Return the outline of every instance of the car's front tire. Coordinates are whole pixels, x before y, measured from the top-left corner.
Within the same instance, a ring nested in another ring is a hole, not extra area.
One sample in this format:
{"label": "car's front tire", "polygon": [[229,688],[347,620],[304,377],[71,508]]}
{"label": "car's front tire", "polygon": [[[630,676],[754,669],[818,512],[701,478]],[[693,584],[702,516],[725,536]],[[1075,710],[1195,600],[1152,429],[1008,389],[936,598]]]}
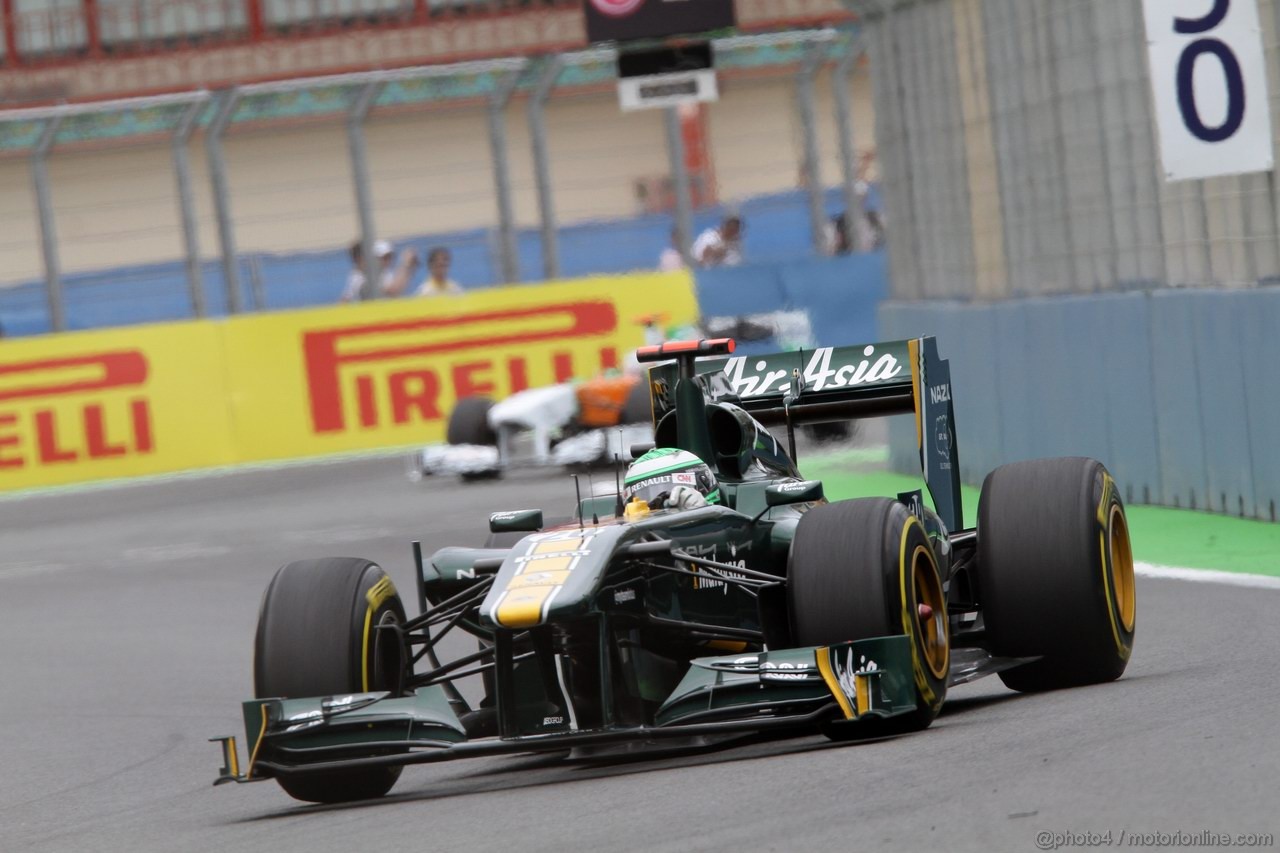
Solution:
{"label": "car's front tire", "polygon": [[[388,575],[374,563],[356,558],[330,558],[292,562],[278,570],[263,596],[255,642],[255,695],[259,698],[305,698],[385,690],[398,692],[404,659],[394,631],[379,630],[379,626],[406,621],[403,606]],[[389,791],[400,775],[399,766],[279,777],[277,781],[290,796],[306,802],[333,803],[380,797]]]}
{"label": "car's front tire", "polygon": [[[923,729],[934,720],[945,698],[950,666],[949,628],[938,560],[919,519],[898,501],[870,497],[814,507],[802,516],[795,533],[788,564],[788,597],[793,639],[797,646],[827,646],[855,640],[905,634],[911,639],[917,710],[893,719],[829,725],[824,731],[832,740]],[[928,605],[928,615],[922,615],[921,604]]]}

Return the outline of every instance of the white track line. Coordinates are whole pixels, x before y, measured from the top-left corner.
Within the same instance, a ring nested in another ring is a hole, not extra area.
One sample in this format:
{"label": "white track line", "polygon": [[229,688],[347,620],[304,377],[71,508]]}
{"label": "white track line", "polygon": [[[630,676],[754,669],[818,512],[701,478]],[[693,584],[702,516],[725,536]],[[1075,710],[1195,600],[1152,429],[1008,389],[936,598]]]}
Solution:
{"label": "white track line", "polygon": [[1135,571],[1139,576],[1204,583],[1211,583],[1242,587],[1280,590],[1280,578],[1274,577],[1200,569],[1178,568],[1135,562]]}
{"label": "white track line", "polygon": [[0,492],[0,502],[14,500],[98,491],[229,476],[246,473],[265,472],[310,466],[319,466],[398,456],[408,458],[410,454],[420,449],[419,445],[343,452],[321,456],[248,462],[128,477],[110,478],[63,484],[35,486]]}

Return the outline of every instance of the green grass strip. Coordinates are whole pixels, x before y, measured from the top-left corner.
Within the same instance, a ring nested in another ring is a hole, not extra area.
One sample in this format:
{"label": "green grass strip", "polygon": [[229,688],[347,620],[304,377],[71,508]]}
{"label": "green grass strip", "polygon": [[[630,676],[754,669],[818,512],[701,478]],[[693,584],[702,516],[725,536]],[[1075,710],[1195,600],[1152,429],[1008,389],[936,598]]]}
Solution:
{"label": "green grass strip", "polygon": [[[1280,524],[1207,513],[1152,506],[1129,506],[1127,510],[1135,558],[1141,562],[1177,567],[1206,569],[1280,577]],[[874,453],[863,450],[810,457],[803,466],[804,475],[823,480],[827,497],[833,500],[860,497],[894,497],[899,493],[923,487],[922,479],[881,470],[884,453],[877,459]],[[965,525],[976,526],[979,490],[965,485],[962,490]],[[933,505],[925,491],[926,503]]]}

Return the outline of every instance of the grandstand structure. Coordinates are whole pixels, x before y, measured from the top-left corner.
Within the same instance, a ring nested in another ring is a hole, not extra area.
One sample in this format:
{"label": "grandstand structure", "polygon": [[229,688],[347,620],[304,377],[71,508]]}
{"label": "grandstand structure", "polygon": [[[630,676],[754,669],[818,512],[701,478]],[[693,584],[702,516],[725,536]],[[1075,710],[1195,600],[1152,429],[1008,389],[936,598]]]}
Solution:
{"label": "grandstand structure", "polygon": [[[246,257],[300,258],[379,238],[466,234],[489,276],[470,287],[557,277],[567,270],[559,257],[558,234],[566,226],[670,215],[687,248],[696,213],[799,191],[807,195],[808,243],[820,246],[835,187],[852,203],[854,181],[874,170],[874,119],[856,17],[838,0],[736,0],[737,30],[714,41],[722,98],[715,104],[620,115],[615,94],[616,51],[587,45],[579,0],[0,0],[0,290],[24,284],[46,290],[47,314],[9,327],[66,329],[62,282],[111,280],[114,269],[135,288],[144,277],[171,298],[173,275],[154,271],[183,260],[192,315],[203,316],[212,300],[235,312],[254,307]],[[664,237],[620,253],[657,258],[668,227],[647,228]],[[574,259],[567,268],[597,273],[615,270]],[[532,256],[525,242],[532,230],[541,238]],[[205,298],[206,280],[212,280],[221,297]]]}
{"label": "grandstand structure", "polygon": [[[503,57],[543,55],[586,47],[581,0],[0,0],[0,105],[10,106],[131,96],[309,76]],[[842,24],[853,17],[837,0],[737,0],[737,19],[742,33]]]}

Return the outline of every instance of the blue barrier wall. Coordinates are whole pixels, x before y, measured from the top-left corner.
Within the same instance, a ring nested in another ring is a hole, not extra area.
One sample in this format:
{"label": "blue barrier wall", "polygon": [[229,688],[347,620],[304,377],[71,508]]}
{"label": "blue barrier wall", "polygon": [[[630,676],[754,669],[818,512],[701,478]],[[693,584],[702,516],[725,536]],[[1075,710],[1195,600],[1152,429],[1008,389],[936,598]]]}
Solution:
{"label": "blue barrier wall", "polygon": [[[64,275],[63,288],[68,327],[72,330],[184,319],[192,316],[184,264],[176,262]],[[239,267],[243,305],[249,310],[296,308],[337,302],[351,265],[345,245],[324,252],[283,255],[259,254],[241,256]],[[573,277],[655,268],[662,251],[670,244],[671,216],[652,215],[620,220],[577,224],[558,229],[562,276]],[[813,256],[806,195],[795,191],[751,198],[737,208],[745,223],[744,252],[749,264],[769,265]],[[466,288],[490,286],[499,280],[496,235],[487,229],[399,238],[397,248],[414,247],[424,258],[430,246],[446,246],[453,255],[452,277]],[[0,288],[0,324],[10,336],[38,334],[51,330],[43,280]],[[519,231],[517,242],[519,266],[524,281],[540,280],[542,265],[540,234],[535,228]],[[211,260],[201,265],[209,315],[222,316],[228,311],[221,265]],[[697,213],[694,226],[699,230],[719,223],[725,209],[709,209]],[[840,191],[830,190],[825,201],[829,216],[843,209]],[[874,192],[867,202],[871,208],[879,204]],[[805,286],[803,281],[791,284],[797,293]],[[417,280],[426,275],[420,268]]]}
{"label": "blue barrier wall", "polygon": [[736,316],[802,309],[807,313],[816,346],[836,346],[855,342],[876,340],[876,308],[887,295],[886,261],[883,251],[835,257],[818,257],[768,263],[757,263],[741,267],[700,270],[696,273],[698,302],[702,316]]}
{"label": "blue barrier wall", "polygon": [[[1129,502],[1149,502],[1275,520],[1280,498],[1280,452],[1273,447],[1280,434],[1280,382],[1275,373],[1280,361],[1280,287],[1243,291],[1164,290],[1145,293],[1022,300],[985,305],[950,303],[884,303],[879,310],[880,336],[888,339],[937,334],[941,354],[951,361],[962,478],[975,485],[997,465],[1042,456],[1091,455],[1108,465]],[[897,470],[918,471],[913,436],[901,430],[891,433],[891,462]]]}

